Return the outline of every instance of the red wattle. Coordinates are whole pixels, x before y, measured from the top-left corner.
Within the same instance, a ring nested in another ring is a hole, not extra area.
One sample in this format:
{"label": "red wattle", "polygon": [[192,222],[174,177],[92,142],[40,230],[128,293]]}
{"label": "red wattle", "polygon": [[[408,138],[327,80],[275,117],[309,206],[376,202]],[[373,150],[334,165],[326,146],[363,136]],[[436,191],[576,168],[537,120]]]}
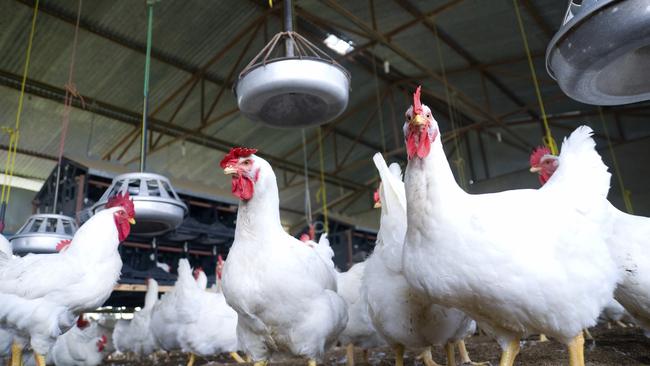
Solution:
{"label": "red wattle", "polygon": [[418,144],[417,155],[419,158],[423,158],[427,156],[429,154],[430,148],[431,143],[427,132],[425,131],[427,130],[422,130],[420,133],[420,140]]}
{"label": "red wattle", "polygon": [[246,177],[239,175],[241,176],[233,176],[232,180],[231,189],[232,194],[242,200],[246,201],[252,198],[254,191],[254,182],[250,178]]}
{"label": "red wattle", "polygon": [[131,226],[127,219],[124,218],[118,215],[116,215],[114,219],[118,233],[118,241],[121,242],[123,241],[129,236],[130,232]]}
{"label": "red wattle", "polygon": [[409,131],[407,138],[406,145],[408,159],[410,160],[415,156],[417,148],[416,143],[416,133],[418,132],[413,131]]}

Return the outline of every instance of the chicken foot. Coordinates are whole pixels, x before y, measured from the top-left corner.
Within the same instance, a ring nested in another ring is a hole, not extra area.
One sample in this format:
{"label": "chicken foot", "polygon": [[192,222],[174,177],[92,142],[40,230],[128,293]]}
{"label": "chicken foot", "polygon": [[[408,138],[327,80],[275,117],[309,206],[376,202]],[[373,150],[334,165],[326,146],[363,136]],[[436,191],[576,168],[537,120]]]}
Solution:
{"label": "chicken foot", "polygon": [[236,352],[230,352],[229,354],[231,358],[232,358],[238,363],[246,363],[246,361]]}
{"label": "chicken foot", "polygon": [[187,365],[188,366],[193,366],[195,362],[195,358],[196,358],[194,353],[190,353],[189,359]]}
{"label": "chicken foot", "polygon": [[569,366],[584,366],[584,341],[583,332],[581,332],[568,343],[569,360]]}
{"label": "chicken foot", "polygon": [[431,347],[428,347],[421,355],[425,365],[428,366],[441,366],[433,360],[431,349]]}
{"label": "chicken foot", "polygon": [[503,350],[499,365],[500,366],[514,366],[515,359],[518,354],[520,350],[520,343],[518,340],[514,340],[509,342],[505,350]]}
{"label": "chicken foot", "polygon": [[12,346],[11,347],[11,366],[22,366],[22,355],[23,347],[19,344],[17,342],[13,342]]}
{"label": "chicken foot", "polygon": [[544,343],[542,342],[548,342],[549,340],[545,334],[541,334],[540,333],[539,338],[538,342]]}
{"label": "chicken foot", "polygon": [[354,345],[351,343],[346,346],[346,360],[347,366],[354,366]]}
{"label": "chicken foot", "polygon": [[491,364],[488,362],[475,362],[470,359],[464,340],[458,340],[457,343],[461,359],[461,365],[483,366],[486,366]]}
{"label": "chicken foot", "polygon": [[454,344],[453,342],[449,342],[445,345],[445,349],[447,358],[447,366],[454,366],[456,365],[455,358],[455,351]]}
{"label": "chicken foot", "polygon": [[308,362],[308,366],[317,366],[317,363],[315,359],[309,359]]}
{"label": "chicken foot", "polygon": [[402,345],[398,345],[394,347],[395,357],[395,366],[404,366],[404,346]]}
{"label": "chicken foot", "polygon": [[33,353],[36,364],[36,366],[46,366],[46,359],[44,355],[39,354],[36,352]]}

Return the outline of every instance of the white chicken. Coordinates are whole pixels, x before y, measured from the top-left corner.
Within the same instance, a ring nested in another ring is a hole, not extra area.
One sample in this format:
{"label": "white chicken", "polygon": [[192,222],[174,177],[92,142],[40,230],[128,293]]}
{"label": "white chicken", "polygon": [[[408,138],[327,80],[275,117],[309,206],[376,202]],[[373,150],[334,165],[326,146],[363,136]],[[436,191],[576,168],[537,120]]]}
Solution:
{"label": "white chicken", "polygon": [[[236,329],[237,325],[237,314],[232,308],[228,306],[222,293],[206,291],[207,278],[202,269],[198,268],[194,272],[196,279],[193,283],[181,284],[182,296],[178,304],[178,316],[180,324],[179,333],[179,340],[182,351],[190,354],[189,366],[194,364],[195,355],[206,356],[227,353],[237,361],[241,363],[246,362],[237,354],[238,346]],[[179,271],[191,271],[189,264],[185,259],[179,262]],[[184,280],[188,276],[182,276]]]}
{"label": "white chicken", "polygon": [[184,293],[183,285],[195,287],[196,284],[192,276],[192,271],[187,259],[180,259],[178,265],[178,278],[172,290],[165,293],[155,304],[152,311],[150,323],[150,330],[158,346],[166,351],[173,351],[180,350],[181,346],[179,338],[181,322],[178,316],[177,312]]}
{"label": "white chicken", "polygon": [[315,365],[316,360],[321,360],[326,350],[335,343],[347,322],[347,311],[345,302],[336,292],[336,272],[317,251],[286,233],[281,224],[279,212],[279,194],[275,175],[270,165],[263,159],[255,155],[255,149],[233,148],[220,163],[225,174],[232,175],[232,193],[240,199],[234,241],[224,268],[223,290],[227,302],[238,314],[237,332],[240,346],[259,366],[271,359],[292,355],[309,358],[309,365]]}
{"label": "white chicken", "polygon": [[368,349],[385,345],[385,343],[374,328],[368,313],[368,305],[365,297],[361,292],[364,270],[366,266],[366,262],[361,262],[353,265],[348,271],[338,274],[337,283],[338,294],[346,301],[348,309],[348,321],[346,327],[339,337],[340,343],[347,346],[347,361],[348,365],[354,365],[354,347],[357,346],[363,349],[366,359]]}
{"label": "white chicken", "polygon": [[407,213],[406,198],[399,165],[395,163],[388,167],[381,154],[377,153],[373,158],[380,175],[381,183],[375,205],[381,208],[380,227],[375,248],[372,255],[368,258],[364,276],[364,284],[363,291],[367,299],[371,319],[376,329],[396,352],[396,365],[403,365],[404,348],[423,353],[425,363],[430,366],[436,365],[431,356],[430,346],[435,345],[445,346],[449,365],[455,365],[455,353],[454,344],[458,342],[463,363],[472,363],[465,348],[463,339],[473,334],[476,329],[476,323],[461,311],[433,304],[410,287],[404,276],[402,268],[402,254],[407,227]]}
{"label": "white chicken", "polygon": [[[584,365],[582,330],[595,324],[600,311],[611,297],[618,279],[616,266],[595,224],[586,217],[608,194],[610,175],[601,160],[596,166],[589,162],[573,161],[580,169],[580,173],[551,186],[536,190],[513,190],[490,194],[472,195],[466,193],[456,183],[443,149],[438,125],[427,106],[420,104],[419,87],[414,96],[414,103],[406,113],[405,131],[408,160],[405,177],[408,225],[403,257],[404,274],[410,285],[436,303],[464,311],[497,338],[504,351],[501,358],[501,366],[512,366],[519,349],[519,339],[530,333],[545,333],[568,346],[570,365]],[[588,134],[582,138],[565,141],[562,150],[594,149],[594,143]]]}
{"label": "white chicken", "polygon": [[76,325],[62,335],[58,337],[50,352],[51,359],[56,366],[93,366],[100,365],[105,355],[105,346],[107,342],[107,335],[102,333],[96,322],[89,323],[80,317]]}
{"label": "white chicken", "polygon": [[[647,248],[650,241],[650,218],[628,214],[619,210],[603,197],[600,197],[602,205],[596,205],[590,214],[596,222],[616,263],[621,280],[614,293],[615,298],[644,330],[650,330],[650,253]],[[563,183],[568,177],[584,174],[581,170],[582,166],[575,162],[590,159],[600,161],[600,156],[594,151],[573,149],[566,152],[564,144],[559,157],[550,154],[550,150],[543,148],[537,149],[530,158],[531,172],[537,172],[544,189]],[[583,126],[572,133],[568,140],[575,140],[582,136],[591,134],[591,128]],[[586,186],[593,185],[591,181],[585,180],[580,182]]]}
{"label": "white chicken", "polygon": [[[4,364],[6,360],[11,360],[12,346],[20,349],[20,353],[27,342],[23,340],[16,340],[14,345],[14,333],[8,329],[0,328],[0,364]],[[4,253],[7,257],[12,257],[13,253],[12,248],[10,243],[4,236],[0,234],[0,252]],[[14,363],[11,365],[14,366]]]}
{"label": "white chicken", "polygon": [[150,326],[153,309],[158,299],[158,282],[150,277],[147,281],[147,290],[145,295],[144,306],[140,311],[136,312],[131,320],[118,320],[113,331],[113,342],[117,351],[124,353],[131,352],[138,357],[147,356],[157,350],[157,345],[151,330]]}
{"label": "white chicken", "polygon": [[128,235],[135,216],[133,203],[127,196],[118,195],[109,200],[106,209],[94,215],[76,232],[67,250],[54,254],[33,254],[12,259],[4,253],[0,253],[0,324],[12,329],[20,336],[29,337],[38,366],[45,366],[45,355],[57,337],[74,324],[76,315],[84,311],[98,307],[109,297],[119,277],[122,263],[117,247]]}

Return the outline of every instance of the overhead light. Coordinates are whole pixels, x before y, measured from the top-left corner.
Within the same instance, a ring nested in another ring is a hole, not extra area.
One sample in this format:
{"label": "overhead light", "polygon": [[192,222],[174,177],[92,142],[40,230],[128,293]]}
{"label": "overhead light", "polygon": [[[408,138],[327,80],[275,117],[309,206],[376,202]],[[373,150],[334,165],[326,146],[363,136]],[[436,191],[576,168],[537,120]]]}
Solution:
{"label": "overhead light", "polygon": [[330,33],[324,41],[325,45],[339,54],[344,55],[349,53],[355,49],[351,44]]}

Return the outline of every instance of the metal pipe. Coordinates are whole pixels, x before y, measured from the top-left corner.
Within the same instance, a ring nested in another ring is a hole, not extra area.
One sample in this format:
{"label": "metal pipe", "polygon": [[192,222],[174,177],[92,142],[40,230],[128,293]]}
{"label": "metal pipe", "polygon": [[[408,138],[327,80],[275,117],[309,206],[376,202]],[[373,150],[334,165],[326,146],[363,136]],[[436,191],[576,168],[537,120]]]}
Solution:
{"label": "metal pipe", "polygon": [[[285,32],[293,32],[293,9],[291,0],[284,0],[284,24]],[[285,44],[286,53],[286,57],[294,57],[294,49],[293,38],[287,37]]]}
{"label": "metal pipe", "polygon": [[153,11],[153,0],[148,0],[147,3],[148,16],[147,31],[147,43],[145,63],[144,88],[144,96],[142,120],[141,142],[140,161],[140,172],[144,172],[146,168],[147,129],[148,109],[149,83],[151,52],[152,41]]}

